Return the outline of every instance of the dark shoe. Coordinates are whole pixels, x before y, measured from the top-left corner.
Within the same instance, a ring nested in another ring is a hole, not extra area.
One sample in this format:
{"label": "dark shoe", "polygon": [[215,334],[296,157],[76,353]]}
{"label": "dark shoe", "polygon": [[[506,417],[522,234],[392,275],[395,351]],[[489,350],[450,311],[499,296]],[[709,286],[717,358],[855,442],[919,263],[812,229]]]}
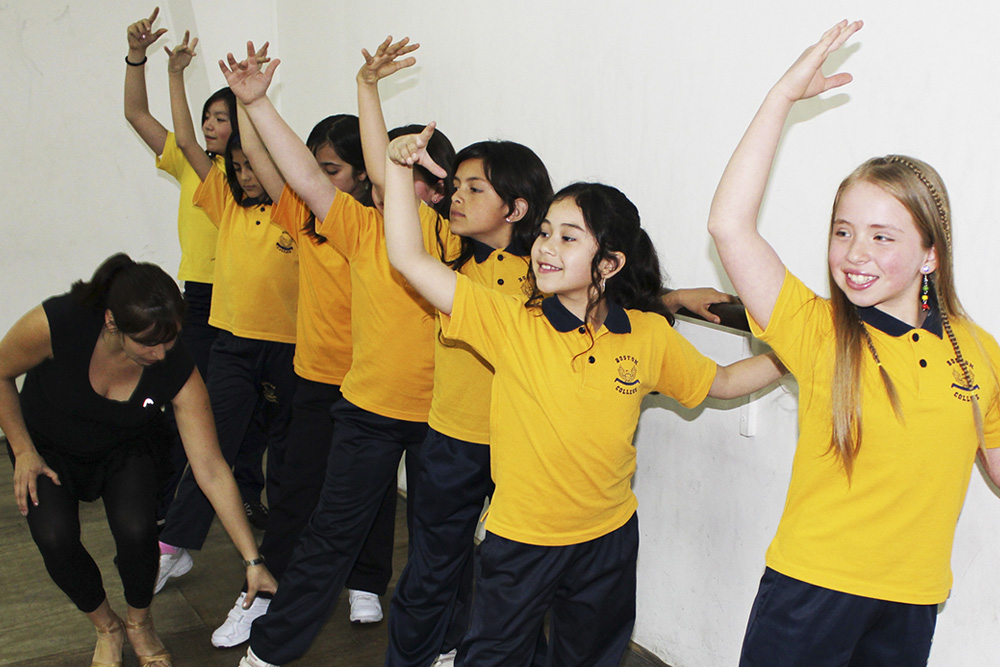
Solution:
{"label": "dark shoe", "polygon": [[266,530],[268,521],[268,510],[259,500],[252,500],[244,502],[244,507],[249,522],[253,528],[262,531]]}

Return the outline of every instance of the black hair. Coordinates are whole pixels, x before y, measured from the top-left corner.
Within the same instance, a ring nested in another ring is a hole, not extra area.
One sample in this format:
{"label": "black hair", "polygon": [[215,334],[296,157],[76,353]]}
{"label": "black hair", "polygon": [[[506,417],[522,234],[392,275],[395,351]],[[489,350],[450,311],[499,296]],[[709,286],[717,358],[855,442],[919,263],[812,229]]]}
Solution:
{"label": "black hair", "polygon": [[[528,207],[524,216],[512,224],[510,247],[528,254],[553,195],[551,181],[545,165],[531,149],[519,143],[508,141],[481,141],[463,148],[455,157],[453,173],[457,173],[459,166],[468,160],[481,160],[484,175],[496,193],[507,206],[508,214],[513,213],[516,199],[524,199]],[[455,270],[460,270],[474,255],[474,246],[471,240],[463,237],[461,254],[448,264]]]}
{"label": "black hair", "polygon": [[108,309],[111,313],[116,329],[141,344],[154,345],[170,342],[177,337],[186,314],[186,304],[175,281],[157,265],[150,263],[136,263],[125,253],[119,253],[110,257],[101,264],[88,282],[78,281],[72,285],[71,296],[80,303],[102,314]]}
{"label": "black hair", "polygon": [[[315,156],[320,149],[328,145],[334,150],[339,158],[351,166],[355,174],[366,171],[361,141],[358,117],[350,114],[338,114],[327,117],[315,125],[307,138],[306,145]],[[324,243],[327,239],[316,231],[316,214],[311,212],[302,229],[305,234],[318,244]],[[366,180],[366,190],[358,200],[364,205],[370,207],[374,206],[370,188],[370,181]]]}
{"label": "black hair", "polygon": [[254,198],[247,197],[241,185],[234,165],[233,156],[233,150],[243,150],[239,133],[234,131],[230,137],[225,150],[226,179],[233,197],[239,206],[246,208],[258,205],[268,205],[273,202],[263,187],[261,196]]}
{"label": "black hair", "polygon": [[[203,106],[201,120],[203,125],[208,116],[210,106],[217,101],[223,101],[226,105],[230,123],[232,134],[239,134],[236,97],[229,87],[225,87],[216,91],[208,97]],[[207,151],[211,155],[215,155],[214,153]]]}
{"label": "black hair", "polygon": [[[624,308],[659,313],[673,325],[674,317],[662,301],[662,275],[657,252],[647,233],[641,228],[639,212],[634,204],[618,189],[603,184],[578,182],[565,187],[554,196],[553,203],[571,198],[579,208],[586,224],[599,246],[591,262],[591,297],[587,306],[585,322],[589,322],[591,314],[602,298],[608,298]],[[600,263],[605,260],[616,262],[615,252],[621,252],[626,257],[625,266],[602,286]],[[527,304],[531,307],[540,305],[542,295],[538,292],[532,271],[530,275],[533,293]]]}
{"label": "black hair", "polygon": [[[432,205],[441,217],[446,219],[450,215],[451,197],[454,191],[453,182],[454,169],[456,153],[452,144],[445,134],[436,128],[427,147],[428,153],[435,163],[448,171],[448,176],[442,179],[430,173],[427,169],[420,165],[415,165],[414,170],[418,177],[434,190],[440,187],[442,198],[440,202]],[[387,133],[390,141],[402,135],[422,133],[425,126],[417,124],[412,124],[395,128]]]}

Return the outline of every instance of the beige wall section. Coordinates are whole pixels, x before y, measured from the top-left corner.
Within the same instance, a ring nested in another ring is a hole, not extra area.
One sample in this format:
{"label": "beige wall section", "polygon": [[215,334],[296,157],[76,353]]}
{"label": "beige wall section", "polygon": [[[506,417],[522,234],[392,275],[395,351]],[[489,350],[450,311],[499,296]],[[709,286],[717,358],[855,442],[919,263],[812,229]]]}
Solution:
{"label": "beige wall section", "polygon": [[[853,167],[871,155],[902,151],[924,158],[941,170],[953,198],[958,290],[968,311],[989,330],[1000,332],[1000,310],[995,308],[1000,234],[994,193],[1000,180],[1000,88],[994,85],[996,7],[988,3],[944,5],[930,0],[838,3],[835,9],[789,0],[761,4],[719,0],[705,2],[573,1],[443,2],[274,0],[213,3],[165,2],[161,16],[171,45],[190,24],[202,42],[188,79],[193,108],[223,82],[214,61],[250,40],[270,39],[282,63],[273,96],[293,127],[303,136],[319,118],[356,109],[354,81],[361,46],[373,47],[388,33],[421,41],[418,66],[383,88],[389,126],[435,119],[458,147],[482,138],[512,138],[533,147],[549,166],[557,187],[575,179],[600,179],[622,187],[638,205],[674,284],[728,286],[704,228],[711,196],[726,161],[768,87],[806,45],[842,15],[866,19],[866,28],[834,62],[857,77],[844,91],[798,107],[782,144],[760,226],[795,273],[820,292],[825,292],[825,230],[835,186]],[[89,274],[101,259],[120,249],[176,271],[176,184],[154,172],[151,155],[122,119],[121,105],[126,25],[152,8],[121,0],[100,2],[37,0],[0,7],[0,66],[5,103],[0,143],[8,201],[0,257],[7,285],[0,300],[0,326],[5,328],[40,299]],[[651,400],[638,433],[639,467],[635,482],[642,516],[639,611],[635,640],[678,667],[734,664],[763,559],[783,504],[795,435],[794,383],[749,406],[757,420],[756,437],[739,436],[740,407],[725,405],[685,412],[663,400]],[[985,665],[1000,649],[1000,623],[994,611],[1000,597],[999,502],[976,471],[959,527],[954,555],[955,591],[940,618],[930,665]],[[745,339],[698,325],[680,327],[700,348],[726,362],[745,354]],[[164,55],[158,51],[147,66],[151,105],[158,118],[168,119]]]}

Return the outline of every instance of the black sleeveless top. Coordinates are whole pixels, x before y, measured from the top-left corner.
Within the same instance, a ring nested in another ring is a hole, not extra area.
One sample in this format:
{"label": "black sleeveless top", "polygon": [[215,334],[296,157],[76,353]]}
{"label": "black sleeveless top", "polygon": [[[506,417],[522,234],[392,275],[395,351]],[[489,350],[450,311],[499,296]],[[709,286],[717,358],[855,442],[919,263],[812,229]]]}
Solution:
{"label": "black sleeveless top", "polygon": [[90,361],[104,325],[104,311],[97,312],[79,303],[69,293],[45,300],[43,306],[50,328],[53,357],[28,371],[20,395],[21,407],[28,430],[38,451],[53,469],[61,466],[53,459],[63,459],[71,468],[107,465],[131,446],[162,445],[167,430],[162,409],[187,382],[194,368],[194,361],[179,338],[162,361],[144,368],[132,396],[126,402],[108,399],[95,392],[89,378]]}

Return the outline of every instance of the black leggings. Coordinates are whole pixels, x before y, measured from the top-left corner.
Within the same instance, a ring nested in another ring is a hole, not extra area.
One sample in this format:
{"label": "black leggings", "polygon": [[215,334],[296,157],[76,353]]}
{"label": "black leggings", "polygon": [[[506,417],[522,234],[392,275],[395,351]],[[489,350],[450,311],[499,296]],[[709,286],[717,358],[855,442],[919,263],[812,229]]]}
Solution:
{"label": "black leggings", "polygon": [[[155,513],[158,484],[154,462],[148,455],[138,454],[127,457],[120,468],[107,476],[102,496],[108,521],[117,549],[117,565],[123,584],[126,601],[132,607],[142,609],[150,606],[158,564],[158,551]],[[37,480],[38,506],[30,505],[27,519],[32,536],[42,555],[48,572],[55,583],[65,592],[81,611],[88,613],[97,609],[106,597],[99,568],[80,540],[79,501],[63,486],[57,486],[46,476],[40,475]]]}

